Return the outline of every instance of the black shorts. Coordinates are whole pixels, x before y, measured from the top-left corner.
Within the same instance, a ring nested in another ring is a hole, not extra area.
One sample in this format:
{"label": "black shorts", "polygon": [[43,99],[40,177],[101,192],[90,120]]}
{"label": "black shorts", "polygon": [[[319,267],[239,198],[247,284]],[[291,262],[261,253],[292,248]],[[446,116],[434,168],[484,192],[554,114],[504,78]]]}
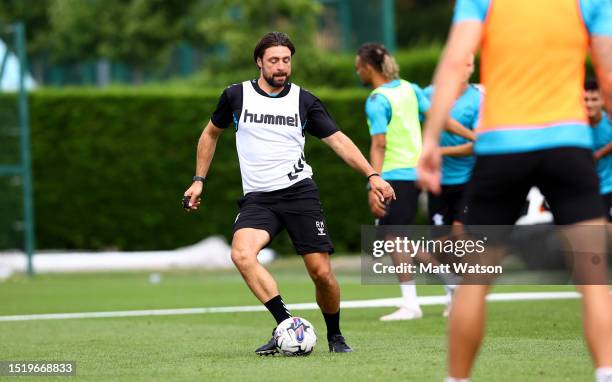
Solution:
{"label": "black shorts", "polygon": [[465,190],[467,184],[459,184],[457,185],[442,185],[440,195],[435,195],[431,193],[428,194],[428,206],[429,224],[438,226],[443,225],[450,225],[454,222],[459,222],[464,223],[467,207]]}
{"label": "black shorts", "polygon": [[377,225],[414,225],[416,216],[418,203],[418,198],[420,190],[416,185],[414,181],[407,181],[393,180],[389,182],[395,191],[396,199],[391,201],[387,207],[385,216],[379,219],[378,220]]}
{"label": "black shorts", "polygon": [[592,219],[603,217],[602,199],[599,193],[598,179],[591,150],[571,147],[564,147],[523,153],[477,156],[476,163],[467,190],[467,203],[469,207],[466,217],[466,225],[513,225],[518,218],[531,186],[537,186],[548,202],[556,224],[572,224]]}
{"label": "black shorts", "polygon": [[243,228],[252,228],[265,230],[270,234],[270,243],[276,235],[286,228],[297,253],[303,255],[310,253],[321,252],[334,253],[333,245],[329,235],[316,184],[309,177],[287,188],[269,192],[252,192],[238,200],[240,210],[233,227],[233,232]]}
{"label": "black shorts", "polygon": [[612,222],[612,192],[602,195],[604,206],[604,213],[608,220],[608,222]]}

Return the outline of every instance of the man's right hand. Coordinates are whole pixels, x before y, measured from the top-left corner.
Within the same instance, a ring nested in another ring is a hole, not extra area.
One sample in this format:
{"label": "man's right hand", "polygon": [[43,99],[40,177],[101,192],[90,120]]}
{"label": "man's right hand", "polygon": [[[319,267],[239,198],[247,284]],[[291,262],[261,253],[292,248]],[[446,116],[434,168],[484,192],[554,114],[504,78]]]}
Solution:
{"label": "man's right hand", "polygon": [[200,203],[200,196],[203,190],[203,183],[200,181],[196,181],[185,191],[184,196],[189,196],[190,198],[188,212],[192,210],[197,210]]}
{"label": "man's right hand", "polygon": [[424,141],[422,150],[417,167],[417,172],[418,182],[422,188],[437,195],[441,193],[441,185],[440,187],[441,175],[440,169],[441,163],[441,156],[439,144],[436,139],[426,135]]}
{"label": "man's right hand", "polygon": [[368,193],[368,203],[371,211],[374,217],[378,218],[382,218],[386,213],[386,207],[385,205],[376,194],[374,191],[370,190]]}

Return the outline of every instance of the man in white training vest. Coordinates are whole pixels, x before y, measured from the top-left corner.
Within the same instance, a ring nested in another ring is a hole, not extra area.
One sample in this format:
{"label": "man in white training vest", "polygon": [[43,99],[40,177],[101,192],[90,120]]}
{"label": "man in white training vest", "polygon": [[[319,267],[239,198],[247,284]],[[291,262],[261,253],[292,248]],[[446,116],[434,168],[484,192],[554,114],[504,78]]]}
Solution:
{"label": "man in white training vest", "polygon": [[[231,258],[254,295],[266,306],[278,324],[291,316],[280,295],[275,279],[257,260],[257,254],[283,229],[287,229],[296,251],[301,256],[316,288],[316,299],[326,321],[329,352],[351,352],[340,330],[340,298],[339,287],[331,269],[329,256],[334,250],[327,228],[316,185],[312,178],[312,171],[304,156],[305,132],[323,140],[348,164],[366,177],[371,188],[383,202],[395,198],[393,188],[377,174],[352,141],[339,130],[320,100],[307,91],[288,81],[291,74],[291,60],[296,49],[286,34],[271,31],[261,39],[254,50],[254,60],[260,72],[260,78],[227,87],[221,96],[217,108],[198,141],[196,175],[193,183],[184,195],[190,197],[189,209],[197,210],[218,137],[233,121],[236,132],[236,143],[240,165],[244,195],[238,202],[241,211],[234,222]],[[277,352],[274,337],[255,351],[260,355],[272,355]]]}

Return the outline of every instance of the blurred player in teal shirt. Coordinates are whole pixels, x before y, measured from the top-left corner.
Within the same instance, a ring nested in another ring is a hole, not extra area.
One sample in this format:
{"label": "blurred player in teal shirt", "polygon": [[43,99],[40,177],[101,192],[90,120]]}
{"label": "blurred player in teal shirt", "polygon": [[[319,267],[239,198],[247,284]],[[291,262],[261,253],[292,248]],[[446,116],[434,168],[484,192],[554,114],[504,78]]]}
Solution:
{"label": "blurred player in teal shirt", "polygon": [[597,82],[594,80],[587,80],[585,84],[585,103],[593,135],[593,142],[594,158],[597,164],[597,168],[600,184],[600,192],[602,196],[606,215],[609,222],[612,222],[612,123],[609,115],[603,111],[603,103]]}
{"label": "blurred player in teal shirt", "polygon": [[[444,130],[441,135],[440,144],[443,156],[441,168],[442,177],[441,182],[441,192],[438,196],[430,192],[428,198],[429,224],[439,226],[463,223],[466,209],[465,189],[475,163],[475,158],[473,154],[472,142],[465,138]],[[468,82],[474,71],[474,56],[470,55],[467,61],[464,83],[459,95],[449,115],[470,130],[474,130],[479,120],[481,103],[483,98],[482,92],[474,85]],[[425,89],[425,93],[431,100],[434,90],[433,85]]]}

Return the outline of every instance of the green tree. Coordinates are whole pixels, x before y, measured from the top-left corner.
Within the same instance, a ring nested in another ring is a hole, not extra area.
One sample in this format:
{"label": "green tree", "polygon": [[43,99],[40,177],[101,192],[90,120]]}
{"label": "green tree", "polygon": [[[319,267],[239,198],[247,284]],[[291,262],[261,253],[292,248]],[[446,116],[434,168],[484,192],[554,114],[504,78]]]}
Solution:
{"label": "green tree", "polygon": [[300,73],[316,73],[321,61],[320,53],[315,47],[317,16],[322,9],[318,1],[311,0],[0,0],[0,24],[24,19],[28,32],[28,46],[31,57],[45,58],[55,63],[75,63],[104,59],[126,64],[135,69],[153,71],[166,67],[172,51],[181,42],[187,42],[205,52],[215,54],[207,55],[205,61],[210,74],[251,73],[254,68],[251,53],[257,40],[266,32],[276,30],[289,34],[297,47]]}
{"label": "green tree", "polygon": [[169,54],[174,45],[183,38],[187,25],[186,21],[195,0],[51,0],[49,14],[51,27],[50,34],[53,56],[58,61],[64,62],[98,58],[105,58],[125,63],[135,68],[148,69],[167,61]]}
{"label": "green tree", "polygon": [[315,45],[317,18],[322,9],[319,2],[311,0],[204,0],[197,3],[194,9],[195,28],[193,44],[210,53],[205,59],[205,65],[194,80],[206,86],[218,86],[243,80],[256,75],[256,69],[252,54],[255,44],[266,32],[277,31],[287,33],[295,44],[297,53],[294,59],[293,79],[299,82],[317,73],[321,69],[322,54]]}
{"label": "green tree", "polygon": [[252,51],[257,40],[267,32],[275,30],[287,33],[291,38],[303,57],[315,53],[314,38],[316,29],[317,15],[322,9],[318,2],[310,0],[206,0],[198,3],[197,15],[199,15],[196,28],[202,39],[202,43],[208,46],[222,47],[226,54],[225,59],[233,66],[242,67],[253,66]]}
{"label": "green tree", "polygon": [[452,15],[453,7],[452,3],[447,0],[404,0],[400,1],[396,1],[396,32],[397,42],[399,47],[409,47],[417,44],[421,45],[444,41],[448,32]]}
{"label": "green tree", "polygon": [[48,21],[47,11],[50,1],[48,0],[2,0],[0,3],[0,29],[16,22],[24,22],[26,26],[27,49],[29,55],[36,55],[40,54],[46,50],[48,42],[49,20]]}
{"label": "green tree", "polygon": [[111,18],[108,14],[112,12],[112,6],[105,9],[100,6],[101,1],[81,0],[50,0],[48,11],[50,29],[49,34],[49,56],[54,61],[64,63],[95,59],[99,54],[98,44],[101,38],[100,31]]}

